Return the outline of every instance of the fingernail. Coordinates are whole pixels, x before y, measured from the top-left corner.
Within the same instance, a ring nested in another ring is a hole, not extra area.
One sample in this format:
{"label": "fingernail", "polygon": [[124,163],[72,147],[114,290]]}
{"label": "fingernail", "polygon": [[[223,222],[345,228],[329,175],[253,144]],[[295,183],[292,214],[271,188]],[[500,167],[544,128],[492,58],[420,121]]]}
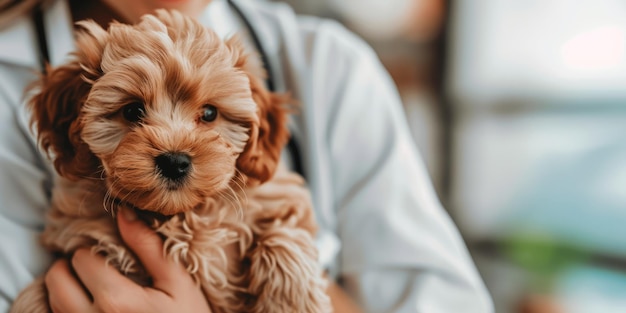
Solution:
{"label": "fingernail", "polygon": [[131,222],[136,220],[137,218],[137,216],[134,210],[132,209],[127,208],[123,208],[122,211],[122,215],[126,221],[127,221]]}

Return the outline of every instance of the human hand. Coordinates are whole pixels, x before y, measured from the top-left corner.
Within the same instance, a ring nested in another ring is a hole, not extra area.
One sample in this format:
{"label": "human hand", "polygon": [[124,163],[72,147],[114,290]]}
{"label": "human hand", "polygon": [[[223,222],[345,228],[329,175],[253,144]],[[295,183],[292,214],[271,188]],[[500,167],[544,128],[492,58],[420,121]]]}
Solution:
{"label": "human hand", "polygon": [[117,217],[119,229],[123,240],[138,257],[153,279],[153,285],[149,287],[142,287],[121,274],[114,268],[106,264],[103,257],[93,254],[87,249],[77,250],[71,260],[72,266],[78,277],[72,274],[67,260],[56,261],[44,277],[49,294],[49,303],[54,313],[124,312],[132,313],[155,312],[211,312],[205,296],[182,266],[166,258],[162,253],[163,243],[156,233],[139,220],[133,211],[124,208]]}

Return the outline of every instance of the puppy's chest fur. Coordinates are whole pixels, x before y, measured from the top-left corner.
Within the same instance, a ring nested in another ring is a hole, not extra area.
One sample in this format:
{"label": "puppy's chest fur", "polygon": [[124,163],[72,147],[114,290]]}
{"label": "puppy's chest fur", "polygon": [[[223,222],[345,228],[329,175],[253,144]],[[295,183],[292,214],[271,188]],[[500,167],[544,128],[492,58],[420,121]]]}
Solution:
{"label": "puppy's chest fur", "polygon": [[[272,251],[278,251],[284,243],[300,243],[292,253],[306,254],[310,260],[316,260],[317,252],[312,241],[316,228],[309,194],[300,177],[281,168],[271,180],[259,186],[206,199],[203,207],[184,213],[180,213],[165,220],[153,219],[150,224],[164,239],[164,254],[182,264],[204,290],[215,312],[244,312],[253,307],[258,293],[265,283],[254,279],[258,271],[268,271],[261,276],[267,276],[272,269]],[[138,283],[150,285],[150,278],[136,258],[123,244],[112,213],[118,210],[121,204],[108,198],[105,186],[101,181],[86,181],[72,182],[61,178],[53,192],[52,205],[42,239],[45,246],[52,251],[68,255],[79,248],[91,247],[92,251],[103,254],[109,263]],[[258,259],[267,259],[269,264],[259,264]],[[290,255],[284,255],[285,260],[277,260],[283,265]],[[274,254],[280,257],[285,251]],[[269,251],[269,255],[258,255]],[[281,242],[282,237],[289,239]]]}

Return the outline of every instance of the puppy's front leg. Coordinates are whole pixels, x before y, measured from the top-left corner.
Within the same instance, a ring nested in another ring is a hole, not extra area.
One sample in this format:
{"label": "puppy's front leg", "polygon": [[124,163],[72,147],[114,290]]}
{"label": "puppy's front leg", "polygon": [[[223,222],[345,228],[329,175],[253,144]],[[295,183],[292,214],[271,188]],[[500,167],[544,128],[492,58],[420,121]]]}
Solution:
{"label": "puppy's front leg", "polygon": [[305,186],[304,180],[298,175],[291,173],[281,166],[271,180],[248,191],[248,203],[247,222],[254,235],[253,243],[245,256],[249,264],[248,270],[249,294],[254,296],[249,312],[262,313],[291,313],[295,312],[310,313],[323,313],[332,312],[330,300],[326,292],[327,284],[318,261],[318,253],[313,240],[318,227],[315,218],[309,191]]}
{"label": "puppy's front leg", "polygon": [[[329,298],[326,293],[327,283],[317,259],[318,254],[314,243],[311,230],[301,227],[303,221],[299,221],[295,216],[304,217],[293,208],[287,208],[281,213],[290,212],[295,214],[276,214],[274,219],[269,219],[267,215],[257,220],[257,224],[255,228],[255,242],[247,256],[250,262],[249,275],[249,294],[258,295],[250,311],[255,313],[284,312],[321,313],[332,312]],[[311,214],[303,214],[308,218],[312,218]]]}

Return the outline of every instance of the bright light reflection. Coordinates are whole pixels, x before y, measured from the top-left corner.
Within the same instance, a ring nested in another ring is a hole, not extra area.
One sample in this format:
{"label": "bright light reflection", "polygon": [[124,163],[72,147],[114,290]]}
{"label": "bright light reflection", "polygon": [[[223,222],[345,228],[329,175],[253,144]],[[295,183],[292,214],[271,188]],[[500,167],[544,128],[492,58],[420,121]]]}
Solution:
{"label": "bright light reflection", "polygon": [[590,70],[599,69],[606,69],[617,66],[623,63],[624,55],[624,31],[617,27],[601,27],[592,30],[583,32],[574,37],[563,45],[561,51],[562,59],[565,66],[571,69],[586,69]]}

